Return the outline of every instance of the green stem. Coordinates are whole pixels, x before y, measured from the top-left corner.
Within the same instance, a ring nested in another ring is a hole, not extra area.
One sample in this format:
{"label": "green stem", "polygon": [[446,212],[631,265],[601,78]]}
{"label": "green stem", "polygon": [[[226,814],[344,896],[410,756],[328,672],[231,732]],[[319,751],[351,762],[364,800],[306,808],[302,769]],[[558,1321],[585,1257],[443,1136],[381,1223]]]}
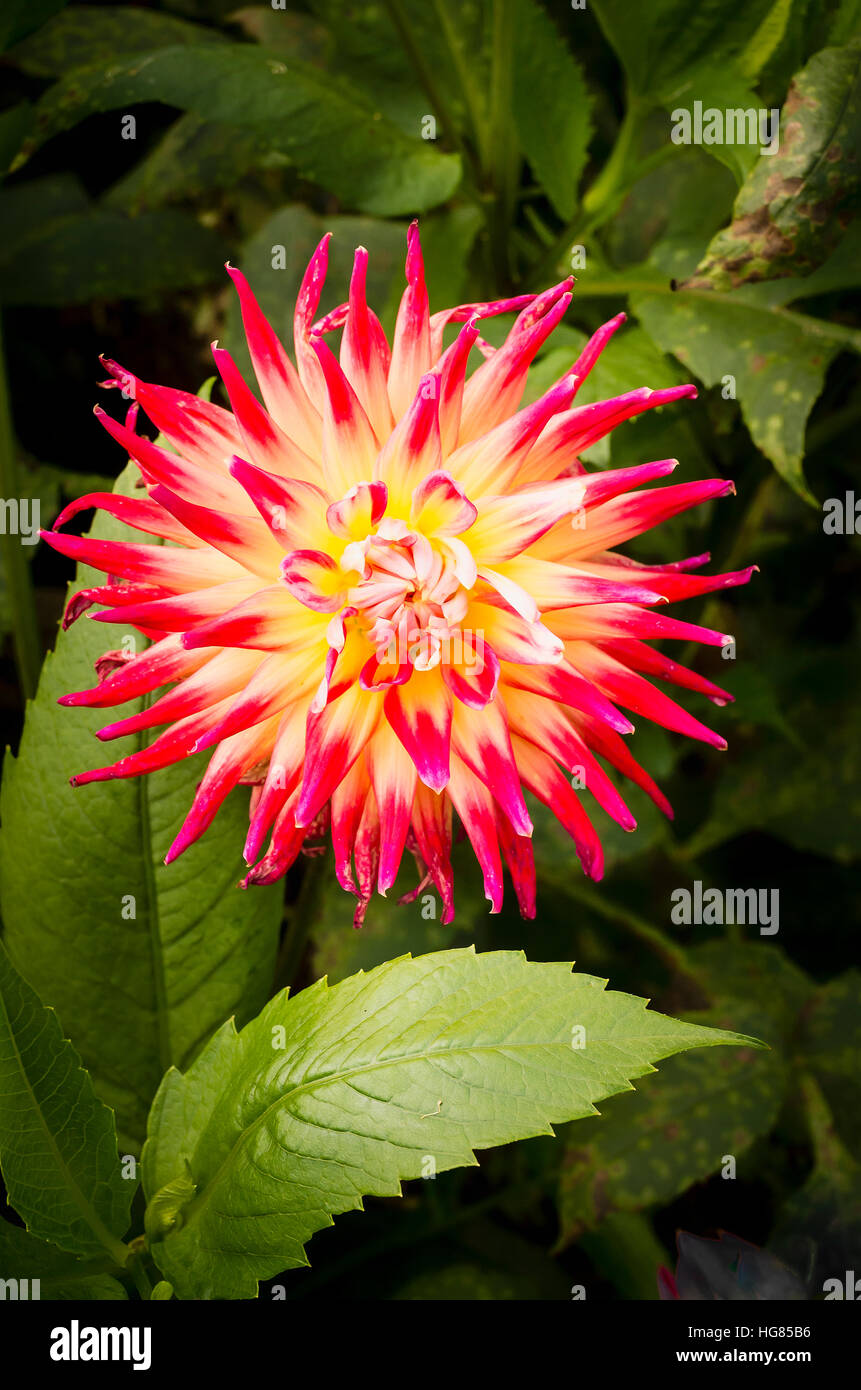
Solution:
{"label": "green stem", "polygon": [[464,158],[471,163],[473,158],[462,139],[457,122],[444,94],[438,84],[432,67],[427,61],[420,44],[414,35],[406,12],[401,0],[384,0],[385,7],[401,41],[405,53],[443,128],[443,133],[455,146]]}
{"label": "green stem", "polygon": [[445,0],[432,0],[433,8],[454,67],[469,115],[474,139],[482,165],[486,164],[488,153],[488,131],[477,88],[456,27],[453,23]]}
{"label": "green stem", "polygon": [[307,859],[297,899],[289,910],[288,925],[280,947],[275,969],[273,989],[276,993],[284,988],[293,986],[312,929],[317,917],[325,876],[325,859],[323,855]]}
{"label": "green stem", "polygon": [[[25,700],[33,698],[37,688],[42,655],[30,568],[20,538],[10,533],[4,524],[0,547],[8,590],[16,661],[21,691]],[[0,499],[22,499],[16,463],[9,394],[3,353],[2,330],[0,325]]]}
{"label": "green stem", "polygon": [[150,1301],[152,1293],[152,1285],[143,1264],[140,1253],[135,1252],[130,1255],[126,1263],[126,1271],[131,1277],[143,1301]]}
{"label": "green stem", "polygon": [[832,1113],[819,1085],[810,1073],[802,1072],[800,1079],[800,1089],[808,1131],[811,1139],[816,1167],[832,1170],[853,1166],[854,1162],[837,1133]]}
{"label": "green stem", "polygon": [[512,112],[512,67],[514,55],[514,0],[493,0],[490,112],[490,146],[488,154],[489,172],[496,197],[488,209],[488,227],[496,281],[500,291],[511,280],[509,233],[515,210],[520,161],[513,139]]}
{"label": "green stem", "polygon": [[630,158],[641,133],[643,111],[640,103],[626,94],[626,109],[613,150],[601,173],[586,193],[582,201],[582,211],[590,218],[600,215],[610,204],[625,180]]}

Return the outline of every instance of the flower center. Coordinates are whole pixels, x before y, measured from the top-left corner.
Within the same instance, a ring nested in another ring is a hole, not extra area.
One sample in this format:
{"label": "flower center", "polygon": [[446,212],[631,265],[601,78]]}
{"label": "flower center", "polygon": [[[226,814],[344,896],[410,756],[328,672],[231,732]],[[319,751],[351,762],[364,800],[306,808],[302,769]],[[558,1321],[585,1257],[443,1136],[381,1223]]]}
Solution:
{"label": "flower center", "polygon": [[379,664],[402,667],[407,663],[419,669],[429,669],[450,656],[453,643],[462,651],[460,624],[468,609],[468,594],[456,570],[455,558],[441,546],[435,546],[420,532],[410,531],[404,523],[387,518],[367,540],[348,546],[342,559],[343,569],[355,569],[361,577],[347,592],[347,603],[356,609],[369,641],[374,645]]}

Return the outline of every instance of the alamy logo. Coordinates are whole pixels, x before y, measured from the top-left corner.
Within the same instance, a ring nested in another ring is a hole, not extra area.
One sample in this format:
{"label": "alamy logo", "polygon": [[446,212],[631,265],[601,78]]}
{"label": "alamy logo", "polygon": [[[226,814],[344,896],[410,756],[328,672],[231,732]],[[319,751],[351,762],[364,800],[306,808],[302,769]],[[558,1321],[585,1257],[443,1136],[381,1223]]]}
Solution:
{"label": "alamy logo", "polygon": [[749,109],[735,108],[723,110],[710,107],[704,109],[702,101],[696,100],[691,108],[676,108],[671,114],[672,124],[671,139],[674,144],[737,145],[759,145],[761,155],[776,155],[780,145],[779,124],[780,108],[762,109]]}
{"label": "alamy logo", "polygon": [[39,541],[40,521],[40,498],[0,498],[0,534],[16,535],[21,537],[21,544],[34,545]]}
{"label": "alamy logo", "polygon": [[709,888],[704,891],[702,881],[695,880],[692,889],[680,888],[673,890],[670,896],[673,907],[669,918],[675,925],[722,925],[727,924],[758,925],[760,935],[775,935],[779,929],[779,889],[727,889]]}
{"label": "alamy logo", "polygon": [[0,1300],[29,1301],[41,1299],[40,1288],[40,1279],[24,1279],[11,1278],[7,1279],[0,1279]]}
{"label": "alamy logo", "polygon": [[77,1319],[72,1319],[69,1327],[58,1326],[51,1331],[50,1358],[57,1361],[132,1361],[134,1370],[148,1370],[151,1365],[151,1327],[107,1327],[81,1326]]}

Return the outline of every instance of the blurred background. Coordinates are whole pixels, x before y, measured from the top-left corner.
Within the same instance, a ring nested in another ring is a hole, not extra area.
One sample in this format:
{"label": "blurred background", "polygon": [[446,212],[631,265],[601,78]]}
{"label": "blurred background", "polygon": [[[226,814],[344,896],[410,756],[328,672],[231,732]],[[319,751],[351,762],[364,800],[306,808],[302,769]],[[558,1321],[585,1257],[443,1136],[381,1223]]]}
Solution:
{"label": "blurred background", "polygon": [[[334,232],[323,311],[344,300],[355,245],[370,250],[369,299],[390,331],[401,292],[407,223],[419,216],[432,308],[537,289],[574,273],[575,301],[532,373],[535,396],[567,369],[589,332],[623,308],[630,315],[580,393],[580,402],[693,379],[700,396],[627,423],[583,456],[592,468],[677,456],[680,479],[733,477],[737,496],[680,517],[627,548],[637,558],[666,562],[711,550],[714,571],[759,565],[750,586],[691,605],[682,616],[735,634],[735,647],[680,655],[737,696],[709,720],[730,742],[724,755],[641,725],[631,746],[676,807],[670,824],[634,789],[638,830],[626,835],[591,805],[608,853],[605,882],[587,886],[564,832],[536,809],[537,921],[521,922],[510,895],[503,915],[490,918],[472,858],[461,845],[454,927],[423,918],[420,905],[373,902],[361,933],[333,877],[302,901],[309,920],[299,983],[450,945],[523,948],[532,959],[568,959],[667,1010],[767,1038],[770,1053],[708,1051],[672,1059],[593,1119],[484,1157],[482,1167],[407,1186],[403,1202],[372,1202],[314,1239],[313,1268],[284,1278],[287,1298],[501,1299],[656,1299],[658,1267],[675,1269],[677,1232],[712,1240],[723,1230],[760,1248],[749,1286],[823,1298],[827,1279],[861,1267],[858,915],[858,540],[854,528],[858,464],[859,102],[859,0],[653,0],[645,7],[618,0],[517,0],[280,1],[236,9],[229,0],[171,0],[145,5],[7,0],[1,21],[0,288],[6,382],[0,401],[1,495],[38,501],[43,527],[78,493],[112,485],[126,461],[93,418],[102,351],[147,380],[197,392],[213,373],[208,345],[216,337],[247,363],[224,261],[239,264],[288,347],[295,289],[322,232]],[[46,547],[1,535],[0,688],[5,743],[16,746],[44,652],[53,646],[71,565]],[[694,885],[779,892],[779,929],[672,922],[672,893]],[[779,149],[704,138],[728,109],[780,114]],[[696,1246],[707,1287],[734,1288],[739,1247]],[[288,907],[301,891],[301,865],[286,882]],[[487,337],[499,342],[509,323],[488,320]]]}

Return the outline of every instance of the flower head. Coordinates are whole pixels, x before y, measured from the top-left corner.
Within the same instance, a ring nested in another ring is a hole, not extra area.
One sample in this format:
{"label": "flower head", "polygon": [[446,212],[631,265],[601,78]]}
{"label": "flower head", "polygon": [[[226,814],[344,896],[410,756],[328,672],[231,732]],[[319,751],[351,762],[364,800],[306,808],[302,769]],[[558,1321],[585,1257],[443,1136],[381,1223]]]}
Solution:
{"label": "flower head", "polygon": [[[722,748],[724,741],[650,683],[655,676],[724,703],[730,695],[647,645],[651,637],[724,644],[730,638],[662,614],[664,604],[747,581],[751,570],[709,577],[698,573],[708,555],[668,565],[643,565],[621,555],[615,547],[684,509],[734,490],[723,478],[639,490],[675,470],[675,459],[589,473],[577,457],[619,423],[646,410],[696,393],[694,386],[635,390],[593,405],[573,404],[579,387],[624,315],[598,329],[567,373],[534,403],[519,410],[530,364],[571,301],[571,280],[540,293],[430,314],[418,230],[409,231],[404,290],[391,347],[365,296],[367,252],[357,250],[347,303],[317,320],[329,244],[324,237],[306,272],[295,308],[293,365],[240,272],[231,268],[263,405],[247,386],[228,351],[212,349],[232,410],[140,380],[110,361],[108,386],[123,387],[135,401],[124,426],[97,409],[100,421],[138,464],[145,495],[89,494],[63,511],[56,526],[93,505],[169,545],[81,538],[55,531],[45,537],[61,552],[108,573],[108,583],[74,595],[65,622],[98,603],[97,620],[139,628],[153,643],[139,655],[110,652],[97,664],[98,685],[62,702],[104,708],[169,686],[139,713],[103,728],[102,740],[166,725],[154,742],[106,767],[78,775],[75,784],[148,773],[207,747],[215,750],[167,863],[202,834],[234,785],[252,784],[245,885],[276,880],[311,843],[330,830],[339,882],[358,898],[357,924],[375,887],[383,894],[393,885],[405,848],[419,863],[419,891],[432,882],[443,900],[443,921],[453,916],[452,821],[455,812],[477,855],[493,911],[501,907],[505,859],[524,915],[535,914],[535,874],[525,789],[549,806],[571,836],[586,874],[600,879],[603,851],[577,790],[583,787],[626,829],[636,824],[605,764],[640,785],[667,815],[670,805],[628,749],[629,712]],[[494,351],[479,335],[482,318],[513,311],[518,315],[503,345]],[[164,448],[135,432],[139,406],[168,443]],[[467,376],[473,350],[485,359]],[[341,329],[339,356],[327,343]]]}

